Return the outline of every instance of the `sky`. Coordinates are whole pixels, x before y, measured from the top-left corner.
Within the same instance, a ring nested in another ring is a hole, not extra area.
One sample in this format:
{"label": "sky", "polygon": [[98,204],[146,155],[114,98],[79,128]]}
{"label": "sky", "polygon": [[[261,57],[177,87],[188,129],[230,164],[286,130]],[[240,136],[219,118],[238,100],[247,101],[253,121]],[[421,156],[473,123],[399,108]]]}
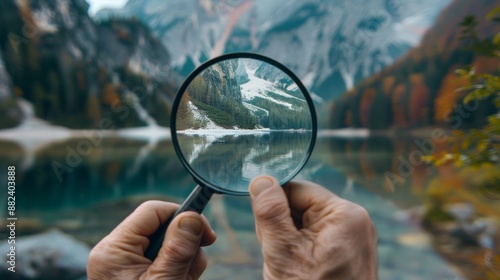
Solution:
{"label": "sky", "polygon": [[90,5],[89,14],[91,15],[95,15],[100,9],[105,8],[119,8],[124,6],[128,0],[86,0]]}

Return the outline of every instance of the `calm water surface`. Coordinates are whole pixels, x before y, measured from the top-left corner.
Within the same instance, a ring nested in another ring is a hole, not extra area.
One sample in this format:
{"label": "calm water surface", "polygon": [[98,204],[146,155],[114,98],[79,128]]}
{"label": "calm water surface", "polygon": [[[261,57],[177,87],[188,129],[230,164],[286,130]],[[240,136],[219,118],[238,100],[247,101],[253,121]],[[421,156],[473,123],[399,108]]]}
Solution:
{"label": "calm water surface", "polygon": [[177,133],[177,137],[180,148],[187,163],[195,173],[207,182],[225,190],[243,193],[247,193],[250,180],[261,174],[271,175],[283,182],[295,174],[302,166],[306,158],[313,133],[307,132],[262,131],[254,134],[228,134],[222,135],[212,134],[208,135],[186,134]]}
{"label": "calm water surface", "polygon": [[[177,158],[170,141],[152,142],[135,140],[107,139],[97,146],[87,156],[77,157],[70,151],[76,151],[80,140],[75,139],[63,143],[53,144],[33,154],[21,156],[25,152],[17,143],[0,142],[0,170],[7,170],[7,165],[26,166],[24,171],[18,170],[17,201],[19,222],[18,235],[32,234],[56,227],[91,245],[95,244],[113,228],[141,202],[150,199],[159,199],[181,202],[196,185]],[[314,181],[323,185],[335,193],[362,205],[370,212],[379,233],[379,279],[459,279],[452,268],[436,253],[419,228],[406,218],[403,211],[422,204],[418,194],[432,176],[432,171],[424,167],[416,168],[409,177],[396,188],[389,183],[384,175],[397,169],[398,156],[407,155],[412,147],[412,139],[396,139],[379,138],[357,139],[319,138],[314,152],[308,164],[297,177]],[[202,279],[261,279],[262,258],[254,231],[254,224],[249,199],[245,197],[224,196],[216,195],[205,210],[205,214],[218,235],[217,243],[205,250],[210,264]],[[286,151],[279,146],[276,155],[286,155]],[[54,170],[54,164],[66,168]],[[280,167],[286,161],[278,161]],[[243,167],[241,174],[247,173]],[[0,176],[1,182],[7,179]],[[260,148],[254,152],[261,152]],[[245,153],[252,153],[247,149]]]}

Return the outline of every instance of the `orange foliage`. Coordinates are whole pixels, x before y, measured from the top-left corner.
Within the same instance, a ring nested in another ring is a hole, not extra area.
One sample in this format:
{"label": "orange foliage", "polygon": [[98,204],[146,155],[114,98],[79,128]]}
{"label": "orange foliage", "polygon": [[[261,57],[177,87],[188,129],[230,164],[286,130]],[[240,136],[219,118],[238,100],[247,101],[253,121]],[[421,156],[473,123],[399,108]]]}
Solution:
{"label": "orange foliage", "polygon": [[393,119],[394,125],[398,126],[403,127],[407,126],[406,110],[407,110],[405,99],[406,91],[406,86],[403,84],[398,84],[395,89],[392,96],[391,103],[393,110]]}
{"label": "orange foliage", "polygon": [[389,96],[393,87],[395,83],[395,78],[392,76],[387,76],[383,81],[383,92],[385,96]]}
{"label": "orange foliage", "polygon": [[429,90],[426,85],[422,74],[413,74],[410,76],[411,86],[409,107],[410,115],[410,123],[413,125],[423,124],[427,121],[428,105],[430,96],[429,95]]}
{"label": "orange foliage", "polygon": [[111,105],[116,101],[120,102],[120,98],[113,84],[108,83],[108,84],[105,85],[103,92],[102,101],[106,104]]}
{"label": "orange foliage", "polygon": [[79,70],[78,72],[77,70],[76,76],[78,89],[81,91],[84,91],[86,88],[86,80],[85,73],[83,71]]}
{"label": "orange foliage", "polygon": [[[451,112],[457,101],[458,97],[456,90],[457,88],[465,86],[467,83],[467,81],[462,79],[458,79],[454,72],[450,71],[445,77],[442,84],[440,89],[438,91],[437,97],[434,104],[434,119],[436,123],[444,123],[447,116]],[[459,67],[451,67],[451,69],[456,69]]]}
{"label": "orange foliage", "polygon": [[376,93],[375,89],[371,88],[367,88],[367,89],[363,91],[360,103],[359,118],[360,116],[361,125],[365,127],[368,126],[369,118],[370,118],[370,114],[376,94]]}
{"label": "orange foliage", "polygon": [[476,56],[472,64],[472,66],[474,69],[476,73],[493,73],[499,70],[500,64],[500,60],[497,58],[492,58],[481,56]]}

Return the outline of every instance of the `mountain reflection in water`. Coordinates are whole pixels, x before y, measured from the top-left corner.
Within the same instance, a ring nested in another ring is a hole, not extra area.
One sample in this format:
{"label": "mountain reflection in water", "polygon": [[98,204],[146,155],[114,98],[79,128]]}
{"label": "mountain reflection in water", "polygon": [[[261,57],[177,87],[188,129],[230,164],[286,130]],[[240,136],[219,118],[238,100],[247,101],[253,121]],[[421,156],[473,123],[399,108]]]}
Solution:
{"label": "mountain reflection in water", "polygon": [[240,192],[246,192],[250,181],[257,176],[263,174],[271,175],[280,180],[287,179],[299,169],[306,157],[311,140],[312,135],[311,131],[268,131],[267,133],[223,135],[177,134],[180,148],[185,158],[194,172],[207,181],[220,188]]}
{"label": "mountain reflection in water", "polygon": [[[151,147],[149,141],[105,138],[101,144],[93,147],[89,155],[81,157],[81,162],[63,175],[63,180],[59,181],[52,166],[55,161],[67,165],[68,150],[77,150],[80,138],[52,144],[36,152],[32,166],[26,170],[19,169],[16,174],[16,207],[18,218],[17,236],[21,237],[54,228],[59,229],[92,246],[105,236],[143,201],[153,199],[180,202],[194,189],[195,182],[177,158],[171,140],[160,141]],[[416,167],[412,175],[394,190],[388,189],[384,172],[397,172],[400,155],[406,159],[414,147],[413,139],[368,138],[364,139],[344,139],[324,137],[318,139],[315,149],[308,163],[297,177],[318,183],[340,196],[358,203],[368,210],[378,231],[379,279],[461,279],[425,240],[422,230],[411,222],[403,210],[423,204],[419,194],[433,175],[424,165]],[[249,198],[226,195],[214,195],[204,213],[218,236],[216,244],[203,248],[210,263],[202,279],[262,279],[262,257],[255,233],[253,217]],[[212,143],[207,149],[222,149],[234,157],[234,150],[240,150],[240,162],[251,162],[254,166],[240,167],[238,174],[248,178],[253,176],[246,171],[262,172],[254,167],[262,162],[272,163],[273,170],[286,169],[287,158],[293,143],[270,145],[272,138],[280,143],[279,137],[287,137],[279,134],[244,137],[229,145],[221,139]],[[8,165],[19,165],[24,159],[22,147],[12,142],[0,142],[0,170],[7,170]],[[309,141],[309,136],[297,133],[294,146],[300,147]],[[0,182],[6,182],[6,172],[0,172]],[[214,171],[221,169],[220,162],[214,163]],[[199,159],[205,158],[201,150]],[[187,160],[192,154],[186,153]]]}

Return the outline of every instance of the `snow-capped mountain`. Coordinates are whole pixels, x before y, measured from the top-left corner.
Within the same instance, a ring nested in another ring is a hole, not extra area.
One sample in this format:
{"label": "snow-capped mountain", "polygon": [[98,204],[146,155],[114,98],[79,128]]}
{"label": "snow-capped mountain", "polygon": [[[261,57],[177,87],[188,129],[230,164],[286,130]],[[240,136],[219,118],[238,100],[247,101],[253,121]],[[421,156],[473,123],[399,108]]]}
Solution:
{"label": "snow-capped mountain", "polygon": [[103,10],[95,16],[102,19],[113,15],[134,16],[147,23],[160,38],[172,55],[172,64],[183,76],[207,59],[225,53],[239,51],[248,51],[260,53],[271,57],[283,63],[294,71],[315,95],[316,100],[329,99],[340,94],[347,88],[352,88],[355,82],[370,75],[388,65],[418,43],[426,29],[431,26],[438,13],[452,0],[355,0],[351,1],[333,0],[326,1],[322,0],[235,0],[231,1],[211,0],[130,0],[122,10]]}
{"label": "snow-capped mountain", "polygon": [[[241,91],[244,105],[253,112],[259,112],[257,111],[265,112],[267,116],[269,114],[268,110],[253,104],[254,100],[262,99],[269,101],[277,105],[283,106],[291,110],[299,111],[304,109],[304,106],[307,106],[305,99],[290,94],[278,85],[277,82],[272,82],[264,77],[262,78],[256,76],[257,69],[252,70],[247,67],[247,72],[248,82],[241,85]],[[294,90],[298,90],[297,86],[291,83],[287,88]]]}

